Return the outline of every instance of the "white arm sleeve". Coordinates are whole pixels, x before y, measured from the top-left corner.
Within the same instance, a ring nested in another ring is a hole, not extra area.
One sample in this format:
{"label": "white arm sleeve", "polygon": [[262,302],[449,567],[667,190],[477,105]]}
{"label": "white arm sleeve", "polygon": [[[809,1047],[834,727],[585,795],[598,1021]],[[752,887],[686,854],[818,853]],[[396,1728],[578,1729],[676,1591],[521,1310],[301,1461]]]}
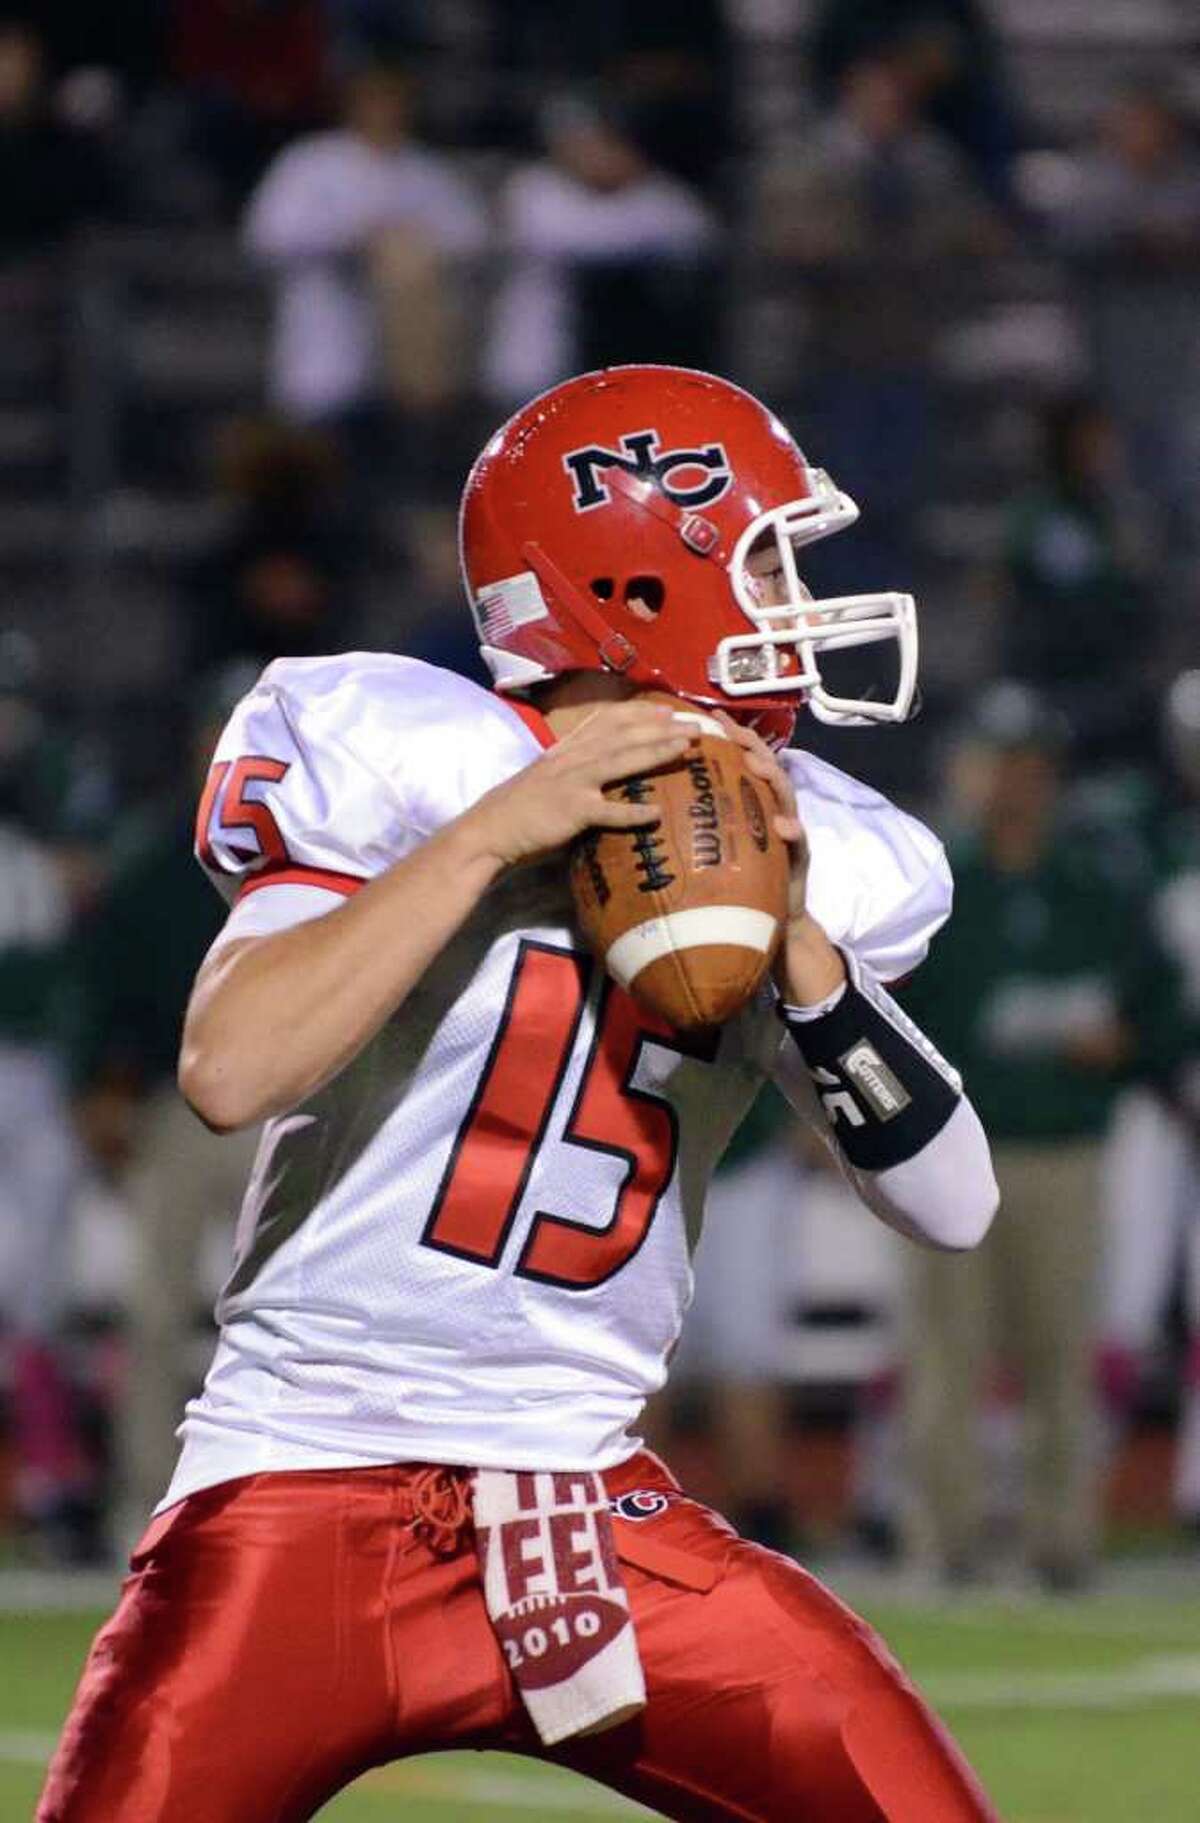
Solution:
{"label": "white arm sleeve", "polygon": [[775,1072],[775,1081],[799,1115],[829,1149],[862,1202],[882,1221],[911,1240],[942,1250],[967,1250],[977,1245],[988,1231],[1000,1199],[986,1136],[972,1103],[963,1094],[949,1120],[923,1149],[905,1162],[875,1173],[852,1166],[844,1155],[793,1040],[785,1034]]}
{"label": "white arm sleeve", "polygon": [[919,1153],[902,1164],[876,1174],[857,1170],[842,1159],[842,1167],[864,1203],[885,1223],[911,1239],[942,1250],[965,1250],[975,1247],[987,1233],[1000,1201],[986,1136],[972,1103],[963,1095],[949,1121]]}
{"label": "white arm sleeve", "polygon": [[986,1136],[957,1075],[878,984],[905,976],[923,960],[931,939],[951,911],[952,883],[942,846],[932,832],[870,788],[807,753],[791,749],[783,758],[793,782],[810,846],[809,905],[816,919],[847,957],[852,975],[870,994],[902,1037],[937,1067],[960,1099],[943,1126],[920,1150],[896,1166],[868,1171],[847,1160],[793,1037],[784,1035],[772,1072],[779,1088],[832,1152],[862,1201],[884,1222],[914,1240],[949,1250],[975,1246],[987,1231],[999,1200]]}

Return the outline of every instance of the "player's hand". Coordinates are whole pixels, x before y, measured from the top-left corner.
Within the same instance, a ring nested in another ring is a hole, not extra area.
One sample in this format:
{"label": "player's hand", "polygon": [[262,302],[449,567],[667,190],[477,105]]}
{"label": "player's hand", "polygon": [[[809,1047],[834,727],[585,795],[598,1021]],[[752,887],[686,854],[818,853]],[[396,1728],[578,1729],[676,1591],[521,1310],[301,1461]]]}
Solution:
{"label": "player's hand", "polygon": [[756,732],[735,722],[721,709],[716,715],[728,737],[743,749],[747,770],[767,784],[775,800],[775,813],[772,819],[776,831],[788,846],[790,859],[789,898],[788,910],[789,926],[807,916],[806,904],[809,850],[791,779],[777,757]]}
{"label": "player's hand", "polygon": [[588,827],[624,829],[648,826],[658,818],[655,807],[605,797],[604,786],[677,762],[696,740],[695,726],[679,722],[669,707],[637,699],[601,706],[551,749],[509,781],[487,793],[468,814],[487,852],[504,868],[532,860],[559,848]]}
{"label": "player's hand", "polygon": [[733,721],[723,710],[716,713],[727,735],[743,749],[747,769],[769,787],[775,799],[774,828],[789,847],[790,863],[787,930],[774,967],[775,982],[784,1000],[797,1005],[815,1004],[829,996],[845,977],[845,963],[807,907],[807,890],[810,853],[791,778],[775,754],[756,732]]}

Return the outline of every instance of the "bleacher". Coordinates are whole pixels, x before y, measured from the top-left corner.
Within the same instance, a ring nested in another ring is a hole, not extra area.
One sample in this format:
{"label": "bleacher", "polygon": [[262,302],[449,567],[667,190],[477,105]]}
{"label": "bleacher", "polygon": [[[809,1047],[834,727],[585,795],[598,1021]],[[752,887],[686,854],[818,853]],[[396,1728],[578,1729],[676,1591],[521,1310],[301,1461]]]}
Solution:
{"label": "bleacher", "polygon": [[[176,656],[175,593],[180,564],[201,548],[212,527],[211,455],[218,426],[261,402],[268,299],[227,226],[177,227],[157,219],[141,227],[90,231],[58,262],[7,271],[0,282],[7,332],[0,353],[0,573],[7,623],[35,631],[58,690],[96,717],[170,679]],[[1060,269],[1046,257],[1017,250],[979,271],[938,277],[947,302],[937,361],[946,433],[939,451],[938,482],[918,527],[926,554],[926,684],[933,694],[985,669],[988,589],[1005,498],[1029,461],[1028,403],[1084,373],[1085,360]],[[1156,59],[1197,83],[1200,12],[1189,0],[992,0],[991,13],[1004,41],[1009,81],[1037,147],[1065,145],[1130,74]],[[802,57],[812,0],[739,0],[730,8],[737,28],[743,135],[751,160],[780,123],[804,120]],[[779,288],[803,284],[803,274],[764,274],[751,250],[735,267],[729,322],[731,371],[771,395],[807,351],[780,336]],[[967,596],[977,610],[969,630],[959,609]],[[471,71],[456,68],[453,82],[469,83]]]}

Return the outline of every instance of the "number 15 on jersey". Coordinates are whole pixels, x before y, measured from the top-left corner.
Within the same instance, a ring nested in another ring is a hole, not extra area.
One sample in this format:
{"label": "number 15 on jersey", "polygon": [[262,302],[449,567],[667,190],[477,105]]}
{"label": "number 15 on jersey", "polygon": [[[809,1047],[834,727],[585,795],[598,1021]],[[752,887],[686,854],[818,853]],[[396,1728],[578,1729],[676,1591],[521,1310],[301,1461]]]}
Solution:
{"label": "number 15 on jersey", "polygon": [[[422,1239],[423,1244],[494,1269],[499,1267],[573,1054],[585,1008],[593,963],[585,955],[532,940],[521,942],[501,1019],[474,1097],[459,1130]],[[622,1159],[623,1176],[605,1226],[582,1223],[561,1212],[537,1211],[514,1268],[517,1275],[580,1291],[603,1284],[629,1262],[644,1243],[675,1168],[678,1138],[676,1114],[663,1096],[633,1085],[647,1043],[709,1058],[716,1046],[695,1047],[606,979],[602,986],[592,1041],[562,1136],[563,1143]]]}

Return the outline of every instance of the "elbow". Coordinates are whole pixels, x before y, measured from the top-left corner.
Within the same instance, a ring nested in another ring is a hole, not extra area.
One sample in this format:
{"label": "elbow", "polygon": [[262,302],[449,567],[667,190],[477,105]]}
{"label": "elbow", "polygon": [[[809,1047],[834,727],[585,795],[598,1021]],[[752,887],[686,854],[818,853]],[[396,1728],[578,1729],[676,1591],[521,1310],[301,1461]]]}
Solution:
{"label": "elbow", "polygon": [[999,1207],[1000,1195],[986,1138],[973,1109],[963,1103],[968,1143],[957,1160],[947,1161],[955,1167],[944,1182],[943,1194],[932,1199],[933,1219],[927,1219],[922,1237],[930,1246],[947,1252],[967,1252],[977,1247],[988,1234]]}
{"label": "elbow", "polygon": [[253,1125],[261,1113],[251,1102],[244,1088],[224,1065],[222,1059],[209,1056],[199,1047],[185,1042],[180,1057],[177,1074],[178,1087],[188,1105],[206,1127],[215,1134],[225,1135]]}
{"label": "elbow", "polygon": [[1000,1195],[989,1160],[983,1166],[976,1181],[960,1195],[946,1220],[927,1229],[924,1237],[930,1246],[943,1252],[967,1252],[977,1247],[987,1235],[999,1207]]}
{"label": "elbow", "polygon": [[947,1125],[918,1155],[878,1177],[872,1189],[882,1203],[879,1210],[884,1219],[921,1245],[945,1252],[966,1252],[978,1246],[987,1235],[1001,1202],[986,1136],[972,1106],[965,1098],[960,1101]]}

